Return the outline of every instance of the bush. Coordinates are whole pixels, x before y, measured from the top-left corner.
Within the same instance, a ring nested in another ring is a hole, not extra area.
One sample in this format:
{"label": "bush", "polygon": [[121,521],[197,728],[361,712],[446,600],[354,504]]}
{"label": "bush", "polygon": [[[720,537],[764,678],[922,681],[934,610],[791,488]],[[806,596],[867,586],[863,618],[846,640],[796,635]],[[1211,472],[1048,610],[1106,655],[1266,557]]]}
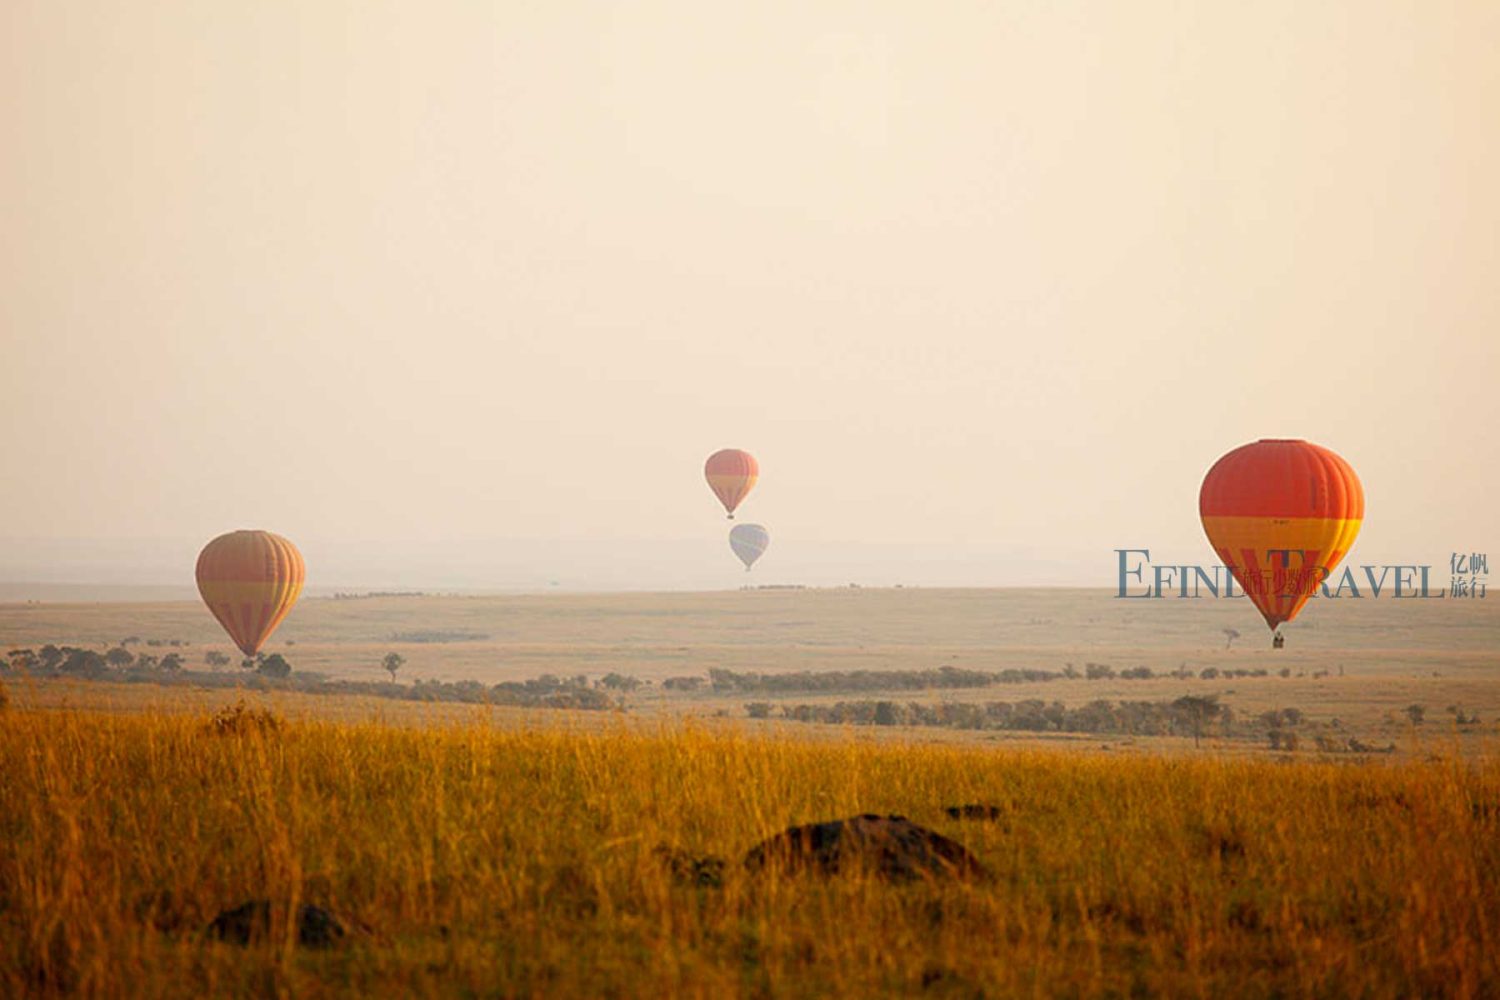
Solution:
{"label": "bush", "polygon": [[267,709],[254,709],[247,706],[242,699],[233,705],[224,707],[210,717],[205,727],[208,731],[217,735],[242,735],[249,734],[266,735],[278,732],[283,728],[284,719]]}
{"label": "bush", "polygon": [[280,653],[273,653],[268,655],[262,655],[257,659],[256,674],[275,679],[284,679],[291,675],[292,667]]}

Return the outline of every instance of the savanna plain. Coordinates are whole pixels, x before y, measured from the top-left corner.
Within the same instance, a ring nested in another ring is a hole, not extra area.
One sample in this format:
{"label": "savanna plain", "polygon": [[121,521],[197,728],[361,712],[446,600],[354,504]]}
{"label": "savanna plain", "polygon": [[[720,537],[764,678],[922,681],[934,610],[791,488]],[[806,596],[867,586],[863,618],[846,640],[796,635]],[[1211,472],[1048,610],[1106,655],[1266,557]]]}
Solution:
{"label": "savanna plain", "polygon": [[[1118,600],[1106,591],[853,589],[678,594],[306,597],[270,644],[292,674],[241,668],[209,615],[191,601],[0,604],[0,685],[0,995],[844,996],[1495,996],[1500,989],[1500,606],[1488,599],[1315,601],[1277,651],[1244,601]],[[751,862],[756,845],[793,826],[861,815],[899,815],[968,849],[976,866],[893,874],[851,852],[836,873]]]}

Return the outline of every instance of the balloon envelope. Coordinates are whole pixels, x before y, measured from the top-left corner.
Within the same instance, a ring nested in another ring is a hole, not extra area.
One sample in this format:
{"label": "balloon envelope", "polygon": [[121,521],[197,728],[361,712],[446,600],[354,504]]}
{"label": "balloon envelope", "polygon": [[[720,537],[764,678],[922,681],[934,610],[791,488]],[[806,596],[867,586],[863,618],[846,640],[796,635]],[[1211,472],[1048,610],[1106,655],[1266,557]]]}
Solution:
{"label": "balloon envelope", "polygon": [[736,449],[725,449],[710,455],[705,466],[705,475],[709,485],[725,508],[728,515],[732,520],[734,511],[755,484],[758,477],[758,465],[755,459],[746,452]]}
{"label": "balloon envelope", "polygon": [[305,578],[305,567],[301,554],[289,540],[270,532],[243,530],[222,535],[209,542],[199,554],[196,573],[199,591],[205,603],[241,651],[247,656],[254,656],[289,612],[300,594]]}
{"label": "balloon envelope", "polygon": [[736,525],[728,535],[731,548],[744,564],[748,573],[752,566],[764,553],[768,547],[770,539],[767,531],[762,525],[745,523]]}
{"label": "balloon envelope", "polygon": [[1346,461],[1330,450],[1302,440],[1266,439],[1235,449],[1218,460],[1205,477],[1200,492],[1200,517],[1211,544],[1272,629],[1295,618],[1319,585],[1343,559],[1358,534],[1364,514],[1364,496],[1360,481]]}

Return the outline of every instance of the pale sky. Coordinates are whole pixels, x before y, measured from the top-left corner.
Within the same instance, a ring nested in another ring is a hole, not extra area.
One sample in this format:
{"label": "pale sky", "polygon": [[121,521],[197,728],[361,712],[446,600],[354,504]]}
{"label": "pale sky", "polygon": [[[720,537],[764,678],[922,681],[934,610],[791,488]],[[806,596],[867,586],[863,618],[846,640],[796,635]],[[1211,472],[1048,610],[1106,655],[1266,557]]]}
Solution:
{"label": "pale sky", "polygon": [[1363,478],[1369,511],[1353,560],[1445,563],[1452,549],[1499,552],[1500,410],[1500,5],[1486,2],[1069,3],[204,3],[6,1],[0,16],[0,532],[0,580],[96,578],[189,581],[197,546],[226,529],[262,526],[300,543],[313,582],[443,585],[716,586],[742,582],[701,464],[715,448],[742,447],[759,457],[763,479],[741,510],[773,533],[764,580],[1113,585],[1114,547],[1210,561],[1195,507],[1202,474],[1226,450],[1261,437],[1304,437],[1340,452]]}

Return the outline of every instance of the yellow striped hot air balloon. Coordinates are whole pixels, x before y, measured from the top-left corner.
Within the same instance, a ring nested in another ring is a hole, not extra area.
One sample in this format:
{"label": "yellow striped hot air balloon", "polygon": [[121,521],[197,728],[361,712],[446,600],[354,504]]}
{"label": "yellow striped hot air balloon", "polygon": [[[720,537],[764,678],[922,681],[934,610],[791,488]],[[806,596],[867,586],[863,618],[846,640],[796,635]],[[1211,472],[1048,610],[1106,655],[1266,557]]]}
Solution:
{"label": "yellow striped hot air balloon", "polygon": [[1346,555],[1359,532],[1364,515],[1364,493],[1359,479],[1346,460],[1328,449],[1300,440],[1264,439],[1238,448],[1221,457],[1205,476],[1200,492],[1200,514],[1204,530],[1216,552],[1274,631],[1297,616],[1314,592]]}
{"label": "yellow striped hot air balloon", "polygon": [[270,532],[255,530],[240,530],[221,535],[208,543],[198,556],[196,578],[202,599],[239,649],[248,657],[254,656],[290,611],[301,592],[305,578],[305,567],[301,554],[289,540]]}

